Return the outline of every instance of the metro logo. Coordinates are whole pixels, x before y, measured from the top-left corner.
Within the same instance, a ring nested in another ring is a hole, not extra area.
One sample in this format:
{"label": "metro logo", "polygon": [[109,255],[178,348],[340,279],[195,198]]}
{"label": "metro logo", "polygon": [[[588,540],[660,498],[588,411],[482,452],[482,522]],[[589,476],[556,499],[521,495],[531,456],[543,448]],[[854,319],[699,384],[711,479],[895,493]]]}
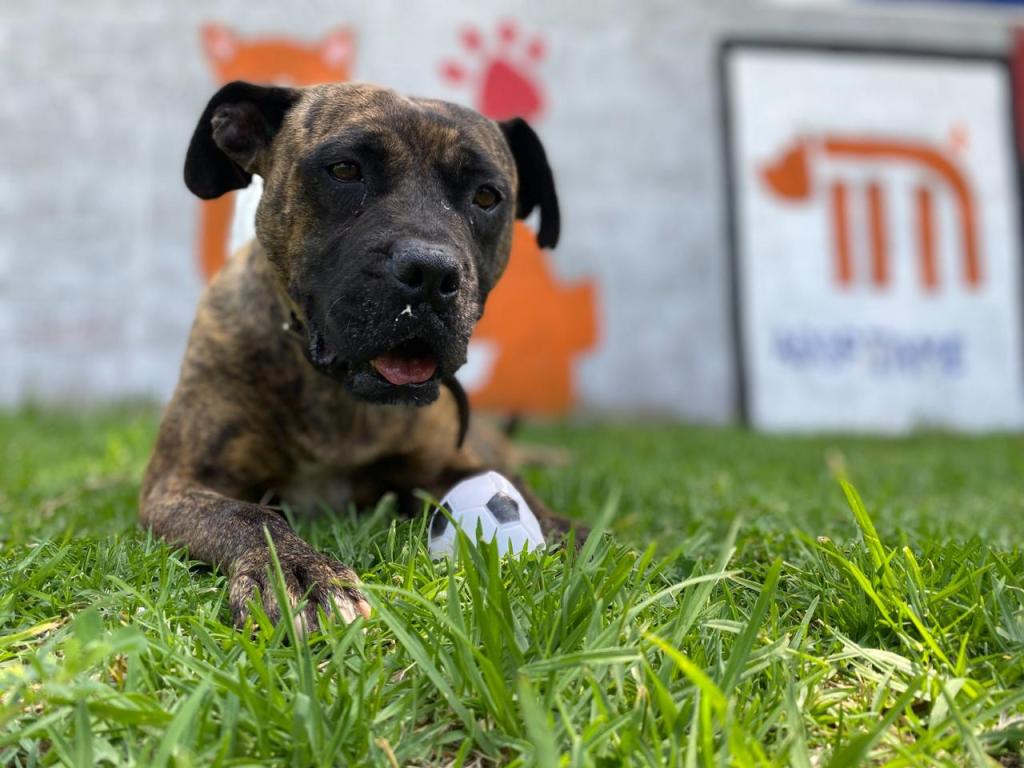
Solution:
{"label": "metro logo", "polygon": [[[866,138],[827,134],[820,141],[798,140],[775,159],[760,166],[759,175],[768,190],[780,200],[801,203],[811,202],[815,196],[814,163],[833,161],[871,164],[878,174],[858,188],[838,174],[826,181],[832,240],[835,281],[842,287],[851,287],[860,277],[852,244],[850,204],[852,194],[863,194],[868,213],[867,220],[870,255],[868,278],[873,287],[884,290],[890,283],[892,274],[889,227],[897,223],[888,213],[887,199],[890,194],[912,194],[919,283],[924,290],[934,292],[940,288],[934,197],[944,189],[952,195],[959,231],[960,279],[966,288],[977,289],[983,278],[978,239],[976,208],[972,192],[964,173],[946,151],[924,143],[893,139]],[[912,190],[889,190],[884,180],[885,169],[893,166],[909,166],[921,171],[921,179]]]}
{"label": "metro logo", "polygon": [[744,414],[755,427],[780,430],[903,431],[921,428],[1000,429],[1024,426],[1024,322],[1022,318],[1020,172],[1015,152],[1011,70],[1005,59],[989,55],[738,41],[722,49],[723,97],[730,191],[738,361]]}

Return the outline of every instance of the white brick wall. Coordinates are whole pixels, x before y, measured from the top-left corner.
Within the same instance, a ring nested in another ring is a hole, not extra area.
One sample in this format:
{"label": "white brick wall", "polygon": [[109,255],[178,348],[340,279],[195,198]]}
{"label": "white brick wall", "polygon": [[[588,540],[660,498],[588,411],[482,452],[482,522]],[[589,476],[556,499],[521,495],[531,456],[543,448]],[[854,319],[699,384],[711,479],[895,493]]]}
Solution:
{"label": "white brick wall", "polygon": [[352,26],[358,39],[354,75],[416,93],[466,101],[469,95],[441,81],[438,63],[459,53],[457,30],[472,23],[489,33],[498,19],[513,17],[527,33],[542,33],[549,52],[538,73],[551,103],[539,128],[555,167],[564,208],[564,241],[552,258],[560,276],[598,279],[604,308],[601,347],[580,364],[580,401],[587,408],[669,413],[698,420],[723,421],[736,415],[715,64],[716,44],[724,35],[763,32],[775,35],[1002,50],[1007,45],[1006,16],[907,10],[775,7],[735,0],[557,3],[544,0],[483,4],[466,0],[409,4],[394,0],[313,0],[292,4],[256,4],[235,0],[188,4],[98,1],[9,3],[0,5],[0,42],[6,87],[0,106],[0,371],[0,402],[105,399],[129,395],[165,398],[172,388],[201,283],[193,257],[198,207],[181,182],[181,165],[190,132],[216,82],[199,48],[199,26],[217,20],[247,35],[273,34],[311,40],[338,24]]}

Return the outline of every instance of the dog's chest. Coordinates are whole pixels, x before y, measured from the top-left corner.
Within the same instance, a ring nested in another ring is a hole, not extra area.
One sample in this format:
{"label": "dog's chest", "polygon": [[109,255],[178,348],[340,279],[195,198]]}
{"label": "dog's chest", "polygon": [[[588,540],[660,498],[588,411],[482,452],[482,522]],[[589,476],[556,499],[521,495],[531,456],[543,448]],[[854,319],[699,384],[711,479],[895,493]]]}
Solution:
{"label": "dog's chest", "polygon": [[364,478],[374,467],[387,464],[417,449],[417,424],[423,411],[405,407],[366,406],[322,400],[313,408],[305,411],[291,440],[295,449],[292,468],[287,479],[275,490],[280,497],[293,507],[314,511],[324,506],[337,510],[344,509],[350,501],[367,502]]}
{"label": "dog's chest", "polygon": [[353,487],[350,473],[338,467],[318,462],[301,462],[296,465],[288,482],[276,491],[282,500],[292,508],[304,514],[313,514],[326,508],[337,511],[344,510],[353,498]]}
{"label": "dog's chest", "polygon": [[409,406],[389,406],[364,404],[329,391],[322,396],[307,401],[301,419],[293,437],[297,445],[297,464],[305,468],[304,473],[309,476],[317,476],[326,472],[353,473],[388,456],[407,452],[418,431],[418,423],[424,414],[424,410]]}

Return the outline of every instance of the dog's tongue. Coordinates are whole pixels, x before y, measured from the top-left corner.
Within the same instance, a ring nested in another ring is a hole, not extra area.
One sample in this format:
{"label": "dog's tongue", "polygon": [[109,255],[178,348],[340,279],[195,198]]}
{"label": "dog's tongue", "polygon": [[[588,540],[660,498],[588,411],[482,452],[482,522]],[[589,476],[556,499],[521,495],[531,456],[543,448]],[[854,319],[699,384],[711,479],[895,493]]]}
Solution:
{"label": "dog's tongue", "polygon": [[433,357],[410,357],[391,354],[384,354],[372,360],[371,364],[381,376],[393,385],[399,386],[411,384],[420,384],[426,382],[436,373],[437,363]]}

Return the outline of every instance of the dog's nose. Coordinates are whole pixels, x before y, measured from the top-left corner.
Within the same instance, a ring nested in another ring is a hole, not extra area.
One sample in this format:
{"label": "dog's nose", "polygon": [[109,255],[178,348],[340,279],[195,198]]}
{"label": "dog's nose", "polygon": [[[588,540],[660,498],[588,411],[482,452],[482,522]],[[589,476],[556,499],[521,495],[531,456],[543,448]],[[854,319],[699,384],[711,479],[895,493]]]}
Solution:
{"label": "dog's nose", "polygon": [[454,300],[458,291],[460,280],[458,263],[454,256],[446,249],[422,244],[405,244],[393,249],[390,262],[391,274],[396,285],[407,301],[427,301],[439,306],[447,304]]}

